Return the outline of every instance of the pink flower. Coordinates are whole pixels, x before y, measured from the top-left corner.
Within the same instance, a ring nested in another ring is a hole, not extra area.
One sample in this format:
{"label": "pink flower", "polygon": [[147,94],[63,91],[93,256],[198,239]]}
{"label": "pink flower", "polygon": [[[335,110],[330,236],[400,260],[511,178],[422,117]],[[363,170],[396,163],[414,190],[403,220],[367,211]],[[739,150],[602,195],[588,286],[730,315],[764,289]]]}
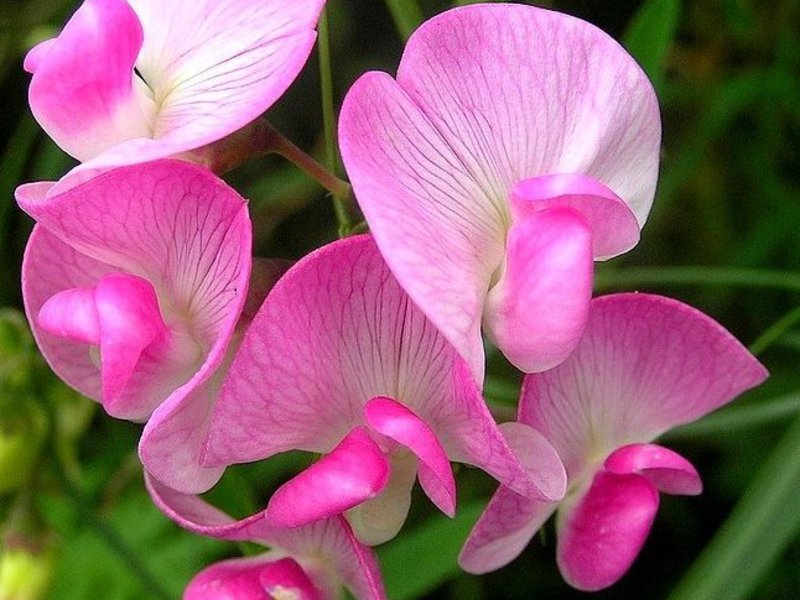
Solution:
{"label": "pink flower", "polygon": [[[251,269],[251,226],[245,200],[205,169],[178,160],[165,160],[115,169],[59,195],[45,197],[52,183],[29,184],[16,190],[18,204],[37,221],[26,250],[22,274],[23,296],[28,317],[41,352],[58,376],[80,392],[102,403],[105,410],[114,417],[148,422],[140,449],[145,466],[166,482],[185,491],[199,491],[212,486],[223,470],[202,468],[198,460],[218,382],[212,378],[229,347],[245,303]],[[263,284],[252,292],[263,294]]]}
{"label": "pink flower", "polygon": [[[214,412],[204,463],[212,467],[262,459],[294,449],[323,454],[321,459],[277,490],[266,507],[266,519],[276,525],[294,527],[345,512],[361,541],[371,544],[383,542],[397,534],[409,510],[411,488],[417,476],[425,493],[446,514],[453,516],[457,498],[450,460],[478,466],[515,491],[537,499],[558,500],[564,495],[565,473],[552,448],[533,430],[507,441],[491,417],[465,362],[409,299],[389,271],[370,236],[358,236],[331,244],[302,259],[278,282],[250,326],[230,370]],[[508,444],[524,449],[519,459]]]}
{"label": "pink flower", "polygon": [[422,25],[408,42],[395,79],[382,72],[366,73],[351,87],[342,109],[339,134],[343,158],[359,203],[382,254],[405,291],[468,362],[477,380],[482,381],[484,366],[481,325],[492,342],[521,370],[534,373],[554,366],[569,355],[585,327],[591,293],[593,262],[621,254],[636,244],[653,200],[658,168],[660,125],[657,101],[651,85],[637,64],[616,42],[594,26],[566,15],[524,5],[501,4],[464,7],[448,11]]}
{"label": "pink flower", "polygon": [[696,470],[684,457],[651,442],[672,427],[695,421],[766,379],[767,371],[743,346],[716,322],[689,306],[668,298],[639,294],[617,294],[594,299],[586,332],[572,355],[554,370],[525,377],[519,409],[518,427],[532,427],[554,445],[568,470],[568,491],[562,503],[550,503],[527,499],[501,486],[473,530],[461,554],[460,565],[471,573],[483,573],[499,568],[514,559],[553,512],[557,511],[557,558],[561,572],[570,585],[583,590],[597,590],[612,585],[629,569],[648,535],[659,504],[659,493],[695,495],[701,493],[702,485]]}
{"label": "pink flower", "polygon": [[290,598],[296,600],[334,600],[342,597],[341,588],[345,587],[359,600],[385,600],[385,593],[374,553],[356,539],[346,521],[340,517],[317,522],[303,527],[289,528],[274,527],[259,515],[238,522],[198,497],[176,492],[149,478],[145,481],[154,502],[164,513],[186,529],[205,536],[234,541],[250,541],[273,547],[270,551],[254,557],[228,560],[212,565],[201,572],[191,581],[184,594],[184,600],[269,600],[275,598]]}
{"label": "pink flower", "polygon": [[92,161],[81,170],[99,169],[172,156],[205,146],[242,128],[269,108],[285,91],[303,67],[317,37],[314,28],[325,0],[169,0],[85,0],[58,36],[32,48],[25,60],[25,68],[33,74],[28,98],[35,118],[60,147],[81,161]]}

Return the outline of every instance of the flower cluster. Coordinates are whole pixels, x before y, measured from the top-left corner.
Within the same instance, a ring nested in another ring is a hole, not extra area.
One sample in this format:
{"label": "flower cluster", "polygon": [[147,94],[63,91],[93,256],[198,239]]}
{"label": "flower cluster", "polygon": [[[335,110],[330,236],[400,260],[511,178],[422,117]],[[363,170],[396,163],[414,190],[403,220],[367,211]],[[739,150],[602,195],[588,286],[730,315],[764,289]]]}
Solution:
{"label": "flower cluster", "polygon": [[[82,163],[58,182],[24,184],[16,193],[18,205],[37,222],[26,249],[22,280],[27,315],[40,349],[56,374],[116,417],[145,423],[139,449],[151,497],[166,514],[190,531],[220,539],[253,541],[273,548],[260,556],[221,562],[201,572],[187,588],[185,598],[337,598],[343,584],[359,599],[385,597],[372,546],[392,539],[403,528],[416,480],[433,504],[449,517],[457,512],[453,461],[481,468],[501,485],[461,551],[461,566],[474,574],[498,568],[515,558],[551,514],[558,511],[558,565],[569,584],[588,591],[608,587],[628,571],[655,519],[660,494],[699,494],[700,476],[686,459],[652,441],[672,427],[697,419],[764,380],[767,372],[730,334],[708,317],[679,302],[658,296],[622,294],[592,299],[594,261],[610,259],[636,246],[655,194],[660,142],[659,108],[652,87],[634,60],[604,32],[576,18],[520,4],[474,5],[448,11],[421,25],[407,43],[396,77],[371,71],[354,82],[342,105],[338,132],[343,161],[370,233],[334,241],[289,265],[253,257],[248,203],[211,171],[250,151],[263,113],[289,87],[310,54],[324,0],[173,0],[85,0],[57,38],[36,45],[26,57],[32,112],[56,143]],[[293,449],[317,454],[320,458],[276,489],[262,511],[238,522],[200,499],[232,464],[261,460]],[[482,397],[485,369],[483,335],[525,374],[517,422],[497,424]]]}

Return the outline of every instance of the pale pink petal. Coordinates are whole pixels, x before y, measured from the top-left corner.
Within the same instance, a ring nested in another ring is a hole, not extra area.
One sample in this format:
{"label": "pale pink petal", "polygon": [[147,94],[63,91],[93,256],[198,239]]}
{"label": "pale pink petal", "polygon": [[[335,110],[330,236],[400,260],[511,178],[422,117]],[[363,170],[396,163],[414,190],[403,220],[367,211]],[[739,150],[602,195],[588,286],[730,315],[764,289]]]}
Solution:
{"label": "pale pink petal", "polygon": [[133,68],[143,40],[142,26],[132,8],[123,0],[85,0],[56,39],[35,47],[26,61],[26,68],[33,72],[29,93],[31,110],[43,129],[68,153],[83,161],[126,139],[151,135],[150,115],[154,103],[136,90]]}
{"label": "pale pink petal", "polygon": [[584,330],[591,298],[593,269],[591,229],[586,219],[573,208],[555,206],[522,216],[509,230],[504,268],[499,280],[487,296],[484,326],[488,337],[516,367],[525,372],[537,372],[549,369],[563,361],[571,352]]}
{"label": "pale pink petal", "polygon": [[520,181],[513,189],[511,195],[511,213],[518,216],[556,206],[567,207],[577,210],[588,222],[592,235],[592,250],[595,260],[603,260],[628,251],[638,243],[640,235],[639,225],[631,209],[611,190],[598,181],[586,175],[574,174],[561,174],[536,177]]}
{"label": "pale pink petal", "polygon": [[302,69],[312,49],[316,36],[315,27],[325,0],[175,0],[166,3],[159,0],[131,0],[131,4],[141,21],[145,36],[142,51],[137,61],[137,67],[158,105],[152,136],[166,151],[161,157],[197,148],[219,139],[241,128],[263,113],[282,95]]}
{"label": "pale pink petal", "polygon": [[638,554],[649,532],[659,505],[659,497],[656,488],[643,476],[632,474],[616,474],[600,471],[596,475],[588,491],[575,505],[565,509],[559,514],[558,529],[557,559],[562,575],[570,585],[584,591],[596,591],[610,586],[625,574]]}
{"label": "pale pink petal", "polygon": [[283,593],[297,600],[321,600],[332,597],[322,595],[296,561],[290,558],[279,559],[269,553],[263,555],[222,561],[208,567],[199,573],[191,580],[184,593],[183,600],[269,600]]}
{"label": "pale pink petal", "polygon": [[[36,332],[36,318],[45,301],[65,289],[93,286],[109,272],[138,277],[148,281],[157,295],[160,314],[169,331],[168,343],[149,346],[141,355],[134,370],[117,399],[118,407],[137,406],[143,409],[135,414],[120,412],[126,418],[143,419],[173,391],[184,385],[195,386],[208,378],[222,358],[244,302],[250,267],[251,229],[244,200],[208,171],[183,162],[167,160],[117,169],[61,194],[47,197],[48,184],[25,186],[17,190],[18,202],[47,232],[31,238],[23,274],[26,309]],[[52,335],[43,333],[36,338],[55,371],[83,393],[100,400],[99,384],[90,383],[92,368],[99,381],[100,371],[90,358],[87,348],[60,344]],[[75,264],[75,274],[63,265],[64,261]],[[74,369],[81,374],[68,374]]]}
{"label": "pale pink petal", "polygon": [[283,485],[272,495],[266,511],[266,518],[272,523],[279,526],[294,527],[334,516],[378,495],[388,483],[390,472],[389,462],[380,448],[363,428],[355,428],[334,448],[315,463]]}
{"label": "pale pink petal", "polygon": [[340,116],[339,139],[343,158],[360,205],[384,257],[405,291],[469,364],[476,380],[483,383],[484,357],[480,329],[484,298],[492,276],[502,261],[506,212],[504,190],[483,190],[423,112],[387,74],[369,72],[355,83],[345,99]]}
{"label": "pale pink petal", "polygon": [[744,391],[761,383],[768,374],[763,366],[724,328],[703,313],[672,299],[644,294],[617,294],[594,299],[586,331],[580,343],[569,359],[551,371],[527,376],[523,385],[520,406],[520,420],[538,430],[555,446],[566,467],[571,479],[580,477],[590,457],[602,459],[621,446],[651,441],[672,427],[692,421],[728,402]]}
{"label": "pale pink petal", "polygon": [[407,447],[419,460],[419,477],[422,488],[437,507],[450,517],[455,516],[456,498],[455,481],[447,455],[430,427],[409,409],[391,398],[379,397],[370,400],[364,407],[365,419],[368,425],[376,431]]}
{"label": "pale pink petal", "polygon": [[524,549],[536,533],[555,511],[559,504],[534,500],[517,494],[502,485],[494,495],[471,532],[459,556],[459,565],[466,571],[473,574],[484,574],[500,568],[514,560]]}
{"label": "pale pink petal", "polygon": [[[441,134],[465,167],[500,202],[519,180],[542,175],[581,172],[603,183],[629,205],[643,224],[654,196],[659,156],[660,126],[658,103],[651,84],[639,66],[616,41],[595,26],[565,14],[517,4],[484,4],[447,11],[426,22],[410,37],[398,69],[397,82]],[[385,177],[394,173],[388,168]]]}
{"label": "pale pink petal", "polygon": [[682,456],[671,450],[655,444],[632,444],[619,448],[607,457],[604,463],[604,468],[609,472],[618,474],[637,473],[647,478],[661,492],[670,494],[691,495],[699,495],[702,491],[702,482],[698,473],[692,464]]}
{"label": "pale pink petal", "polygon": [[[329,580],[331,575],[335,578],[334,585],[340,580],[360,600],[383,600],[385,595],[376,558],[372,551],[357,541],[346,521],[342,518],[330,519],[295,528],[282,528],[271,525],[261,513],[240,521],[235,521],[227,515],[194,495],[182,494],[160,484],[151,478],[146,476],[147,487],[156,505],[169,517],[185,528],[201,535],[230,540],[248,540],[276,547],[294,556],[307,572],[313,574],[314,563],[321,560],[332,567],[327,572]],[[312,577],[321,589],[326,586],[319,584],[320,578]],[[312,557],[307,563],[303,557]]]}

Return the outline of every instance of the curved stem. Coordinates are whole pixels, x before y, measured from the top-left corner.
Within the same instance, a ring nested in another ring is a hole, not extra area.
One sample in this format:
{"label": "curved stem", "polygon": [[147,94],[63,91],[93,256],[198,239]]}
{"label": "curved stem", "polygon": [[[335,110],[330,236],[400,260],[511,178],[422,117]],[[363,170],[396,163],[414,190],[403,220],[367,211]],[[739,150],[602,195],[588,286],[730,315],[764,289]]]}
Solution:
{"label": "curved stem", "polygon": [[[323,8],[318,25],[318,40],[321,94],[324,134],[325,139],[328,171],[337,174],[340,161],[336,140],[336,125],[330,47],[330,41],[328,28],[327,9]],[[339,228],[339,237],[345,237],[350,233],[351,227],[348,205],[350,198],[350,186],[339,192],[331,190],[334,209]]]}
{"label": "curved stem", "polygon": [[601,272],[596,275],[595,283],[597,290],[603,290],[642,286],[672,286],[683,285],[761,287],[800,291],[800,273],[743,268],[697,267],[628,268],[613,272]]}

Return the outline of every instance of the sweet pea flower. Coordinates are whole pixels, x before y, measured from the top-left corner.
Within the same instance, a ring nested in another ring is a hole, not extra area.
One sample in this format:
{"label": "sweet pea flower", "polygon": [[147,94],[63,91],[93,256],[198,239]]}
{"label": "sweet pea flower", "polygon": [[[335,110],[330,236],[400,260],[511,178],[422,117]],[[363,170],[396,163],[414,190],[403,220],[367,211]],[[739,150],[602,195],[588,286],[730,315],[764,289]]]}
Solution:
{"label": "sweet pea flower", "polygon": [[[279,488],[271,497],[264,515],[274,525],[293,527],[345,513],[361,541],[372,545],[388,540],[401,528],[409,508],[411,490],[417,476],[425,493],[445,514],[454,515],[457,494],[450,460],[477,466],[520,494],[543,500],[560,500],[565,488],[565,472],[552,447],[533,430],[505,437],[491,417],[465,362],[398,286],[370,236],[362,235],[330,244],[303,258],[276,284],[252,322],[229,371],[214,411],[204,463],[211,467],[263,459],[292,449],[322,454],[322,458]],[[522,448],[519,458],[508,444]]]}
{"label": "sweet pea flower", "polygon": [[568,472],[568,491],[562,503],[549,503],[529,499],[501,486],[476,525],[462,551],[459,564],[470,573],[485,573],[513,561],[548,518],[557,511],[557,561],[562,574],[569,584],[586,592],[611,586],[627,571],[641,549],[653,523],[659,503],[659,493],[697,495],[703,488],[696,469],[680,455],[652,441],[671,428],[696,420],[764,381],[768,372],[735,338],[708,316],[676,300],[644,294],[617,294],[594,299],[586,332],[571,357],[549,372],[525,376],[519,408],[518,427],[533,427],[555,446]]}
{"label": "sweet pea flower", "polygon": [[147,487],[155,503],[164,513],[183,527],[201,535],[225,540],[253,542],[272,547],[269,551],[257,556],[222,561],[203,570],[190,582],[184,594],[184,600],[337,600],[342,597],[341,588],[345,587],[359,600],[385,600],[385,593],[374,553],[358,541],[344,518],[338,517],[295,528],[283,528],[272,526],[259,515],[237,521],[196,496],[179,493],[147,477]]}
{"label": "sweet pea flower", "polygon": [[656,95],[642,70],[616,42],[594,26],[573,17],[526,5],[488,4],[454,8],[424,23],[409,39],[395,78],[380,72],[366,73],[350,88],[341,110],[339,134],[342,156],[360,206],[382,254],[405,291],[468,362],[477,380],[482,381],[485,363],[480,328],[514,365],[528,373],[551,368],[568,356],[585,327],[592,287],[593,263],[622,253],[635,246],[653,200],[659,159],[660,121]]}
{"label": "sweet pea flower", "polygon": [[22,285],[26,312],[39,348],[55,373],[76,390],[101,403],[109,415],[133,421],[148,421],[139,451],[146,467],[163,480],[184,491],[202,491],[215,483],[223,470],[200,467],[199,456],[218,383],[212,376],[224,359],[246,299],[251,268],[251,226],[245,200],[207,170],[179,160],[165,160],[118,168],[58,195],[46,197],[51,183],[28,184],[17,189],[18,204],[38,222],[29,240],[22,269]]}
{"label": "sweet pea flower", "polygon": [[57,37],[40,43],[27,54],[24,67],[33,74],[29,92],[30,107],[38,122],[60,147],[82,162],[91,161],[82,169],[99,169],[172,156],[201,148],[242,128],[267,110],[285,91],[305,64],[316,38],[315,28],[324,0],[134,0],[85,0]]}

